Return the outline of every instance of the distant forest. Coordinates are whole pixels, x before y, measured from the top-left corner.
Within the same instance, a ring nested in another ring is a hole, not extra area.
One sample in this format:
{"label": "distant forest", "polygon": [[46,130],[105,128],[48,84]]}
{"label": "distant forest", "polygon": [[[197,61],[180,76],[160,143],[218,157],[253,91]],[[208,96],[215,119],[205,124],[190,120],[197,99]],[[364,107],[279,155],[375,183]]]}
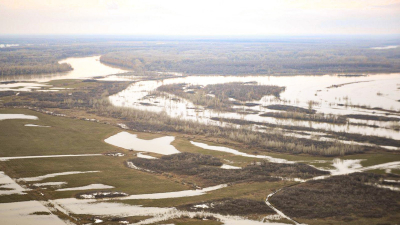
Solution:
{"label": "distant forest", "polygon": [[310,74],[355,74],[400,72],[400,48],[380,50],[371,49],[374,45],[353,43],[298,42],[293,42],[242,42],[238,43],[224,42],[165,43],[150,48],[108,53],[101,57],[101,62],[132,69],[139,73],[143,71],[181,72],[187,75],[196,74],[243,75],[287,75]]}
{"label": "distant forest", "polygon": [[35,44],[27,44],[14,47],[4,48],[0,48],[0,76],[35,74],[41,74],[70,71],[74,69],[67,63],[60,64],[57,62],[67,57],[78,56],[85,56],[102,53],[98,48],[92,48],[83,44],[75,45],[71,43],[65,44],[61,43],[54,43],[48,44],[46,40],[41,40],[45,43],[40,42]]}
{"label": "distant forest", "polygon": [[59,60],[69,57],[78,57],[94,55],[102,55],[100,62],[134,70],[139,76],[148,71],[167,72],[180,72],[186,75],[198,74],[239,75],[276,75],[319,74],[348,74],[400,72],[400,48],[386,49],[379,50],[370,48],[391,45],[400,45],[400,41],[396,39],[373,40],[306,38],[243,39],[181,39],[163,38],[157,39],[109,37],[87,37],[83,38],[73,37],[38,37],[0,38],[0,43],[20,44],[20,46],[4,48],[0,48],[0,76],[59,72],[73,70],[69,64],[58,64]]}

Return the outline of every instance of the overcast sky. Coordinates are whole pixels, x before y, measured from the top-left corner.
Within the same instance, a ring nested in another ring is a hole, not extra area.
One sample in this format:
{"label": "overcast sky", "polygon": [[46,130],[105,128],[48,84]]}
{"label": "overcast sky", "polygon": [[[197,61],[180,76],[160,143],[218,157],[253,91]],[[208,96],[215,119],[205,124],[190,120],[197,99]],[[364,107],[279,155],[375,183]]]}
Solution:
{"label": "overcast sky", "polygon": [[0,0],[0,34],[97,34],[140,35],[295,35],[346,34],[400,34],[400,0],[256,0],[123,0]]}

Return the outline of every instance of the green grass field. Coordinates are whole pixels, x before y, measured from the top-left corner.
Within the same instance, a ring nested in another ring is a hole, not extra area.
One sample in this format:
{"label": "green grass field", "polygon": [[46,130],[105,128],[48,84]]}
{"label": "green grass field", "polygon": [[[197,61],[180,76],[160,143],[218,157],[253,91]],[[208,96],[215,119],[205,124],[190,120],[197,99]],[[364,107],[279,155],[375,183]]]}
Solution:
{"label": "green grass field", "polygon": [[[36,182],[19,182],[26,185],[44,182],[68,182],[63,188],[86,186],[92,184],[103,184],[116,187],[108,190],[125,192],[129,194],[136,194],[170,192],[190,189],[190,186],[182,184],[183,178],[176,175],[172,178],[159,174],[152,174],[127,168],[124,164],[126,160],[135,157],[133,152],[110,145],[103,141],[108,137],[124,130],[112,125],[61,117],[52,116],[25,109],[0,109],[0,114],[24,114],[38,116],[39,120],[23,120],[17,119],[0,121],[0,157],[23,156],[56,155],[105,153],[110,152],[122,152],[127,154],[123,157],[97,156],[53,158],[17,159],[6,161],[0,161],[0,171],[3,171],[12,178],[32,177],[55,173],[74,171],[100,171],[96,173],[91,173],[60,176],[49,178]],[[281,181],[277,182],[264,182],[240,183],[199,196],[169,199],[143,200],[112,200],[127,204],[157,207],[171,207],[222,198],[246,198],[255,200],[264,201],[267,195],[282,187],[291,185],[296,182]],[[205,154],[220,158],[223,163],[238,166],[245,166],[252,162],[262,160],[246,157],[236,156],[229,153],[207,150],[191,145],[190,140],[217,146],[224,146],[251,154],[255,154],[253,150],[208,141],[203,137],[189,138],[179,134],[172,143],[179,151]],[[50,187],[46,189],[40,188],[30,191],[25,195],[6,195],[0,196],[0,203],[31,200],[37,198],[38,191],[42,192],[47,199],[69,198],[86,191],[57,191]],[[367,166],[400,160],[400,154],[393,152],[363,154],[344,156],[343,159],[363,159],[362,165]],[[302,161],[316,166],[330,167],[330,161],[334,158],[303,155],[293,155],[274,153],[270,153],[269,156],[295,161]],[[178,224],[221,224],[216,221],[203,221],[186,218],[178,218],[166,222]],[[162,136],[163,134],[132,132],[140,138],[148,140]],[[312,221],[301,221],[313,224],[323,223],[330,224],[339,224],[333,219]],[[26,127],[25,124],[35,124],[51,127]],[[314,160],[328,160],[324,163],[310,163]],[[376,173],[383,173],[383,170],[375,170]],[[156,154],[148,154],[157,157],[161,156]]]}

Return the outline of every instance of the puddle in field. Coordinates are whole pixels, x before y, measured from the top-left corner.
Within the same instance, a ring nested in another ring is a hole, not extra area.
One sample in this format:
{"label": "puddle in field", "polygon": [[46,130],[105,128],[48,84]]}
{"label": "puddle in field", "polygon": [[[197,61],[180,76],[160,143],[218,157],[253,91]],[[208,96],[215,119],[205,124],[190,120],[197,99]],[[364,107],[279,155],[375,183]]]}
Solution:
{"label": "puddle in field", "polygon": [[19,185],[12,179],[4,173],[5,172],[0,171],[0,196],[5,195],[18,194],[22,195],[27,193],[23,192],[27,190],[25,189]]}
{"label": "puddle in field", "polygon": [[219,146],[213,146],[202,143],[191,141],[190,142],[190,143],[196,146],[204,149],[218,151],[230,153],[235,155],[253,158],[264,159],[270,161],[268,162],[281,163],[294,163],[294,162],[283,159],[275,158],[270,156],[260,155],[253,155],[241,152],[238,151],[227,147]]}
{"label": "puddle in field", "polygon": [[26,124],[23,126],[30,127],[49,127],[51,126],[47,126],[32,124]]}
{"label": "puddle in field", "polygon": [[1,120],[14,119],[23,119],[38,120],[38,117],[30,115],[20,114],[0,114],[0,122]]}
{"label": "puddle in field", "polygon": [[131,134],[127,132],[121,132],[108,138],[104,140],[107,143],[112,145],[130,150],[149,152],[156,153],[164,155],[168,155],[178,153],[180,153],[175,147],[171,145],[171,142],[174,141],[175,137],[169,136],[162,137],[149,140],[139,139],[136,134]]}
{"label": "puddle in field", "polygon": [[67,182],[45,182],[43,183],[35,183],[31,185],[34,186],[39,187],[48,186],[61,186],[67,184]]}
{"label": "puddle in field", "polygon": [[[360,162],[366,159],[343,159],[335,158],[332,162],[331,166],[335,168],[336,169],[328,169],[320,167],[315,167],[318,169],[328,171],[333,175],[342,175],[349,174],[357,172],[363,172],[371,170],[382,169],[382,170],[393,169],[400,169],[400,161],[397,161],[379,164],[376,165],[363,167]],[[324,179],[330,176],[320,176],[322,177],[317,177],[312,179]]]}
{"label": "puddle in field", "polygon": [[50,200],[51,203],[55,203],[63,208],[68,212],[76,214],[85,214],[103,216],[125,216],[123,217],[132,216],[150,216],[155,215],[161,213],[167,213],[171,208],[145,207],[129,205],[121,203],[116,203],[104,202],[91,199],[85,199],[67,198],[69,199],[64,199]]}
{"label": "puddle in field", "polygon": [[55,173],[49,174],[35,177],[21,178],[17,180],[19,180],[27,182],[38,181],[45,180],[43,179],[51,178],[59,176],[71,175],[78,174],[92,173],[101,172],[99,171],[69,171],[71,172],[67,172]]}
{"label": "puddle in field", "polygon": [[223,184],[219,185],[218,185],[201,189],[193,190],[189,190],[173,192],[156,193],[150,194],[131,195],[129,196],[120,198],[121,200],[134,199],[163,199],[174,198],[189,197],[203,195],[207,193],[208,192],[216,190],[227,187],[229,185]]}
{"label": "puddle in field", "polygon": [[18,82],[16,83],[0,84],[0,91],[6,91],[25,92],[29,92],[31,91],[40,89],[45,87],[49,87],[50,85],[43,84],[37,83],[22,82]]}
{"label": "puddle in field", "polygon": [[152,156],[141,153],[139,153],[136,155],[138,158],[153,159],[157,159],[157,158]]}
{"label": "puddle in field", "polygon": [[362,160],[358,159],[352,160],[344,160],[337,158],[336,157],[333,161],[333,165],[331,166],[335,167],[335,170],[330,170],[331,174],[333,175],[337,175],[348,174],[356,172],[363,168],[361,164],[360,164]]}
{"label": "puddle in field", "polygon": [[394,161],[396,162],[392,162],[380,164],[366,167],[361,168],[360,171],[374,170],[377,169],[400,169],[400,161]]}
{"label": "puddle in field", "polygon": [[[26,201],[24,202],[4,203],[0,204],[0,212],[1,224],[24,225],[28,224],[31,225],[66,225],[66,223],[64,222],[55,215],[50,212],[47,208],[37,201]],[[35,212],[44,212],[49,215],[34,215]]]}
{"label": "puddle in field", "polygon": [[68,188],[57,189],[56,191],[69,191],[84,190],[101,189],[106,189],[115,188],[115,187],[107,185],[101,184],[92,184],[84,186],[80,187]]}
{"label": "puddle in field", "polygon": [[0,161],[5,161],[19,159],[27,159],[44,158],[51,158],[68,157],[79,157],[96,156],[102,156],[102,154],[78,154],[76,155],[50,155],[32,156],[25,156],[7,157],[0,157]]}
{"label": "puddle in field", "polygon": [[231,165],[224,164],[219,168],[226,169],[242,169],[242,167],[233,166]]}
{"label": "puddle in field", "polygon": [[400,191],[400,187],[396,187],[392,185],[388,185],[376,184],[367,183],[365,184],[370,185],[378,188],[387,189],[394,191]]}

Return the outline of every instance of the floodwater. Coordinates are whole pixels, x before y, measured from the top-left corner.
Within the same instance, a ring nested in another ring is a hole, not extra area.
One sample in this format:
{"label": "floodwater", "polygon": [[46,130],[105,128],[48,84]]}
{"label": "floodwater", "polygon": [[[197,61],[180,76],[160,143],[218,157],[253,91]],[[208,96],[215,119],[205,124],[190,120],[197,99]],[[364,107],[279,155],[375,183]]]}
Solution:
{"label": "floodwater", "polygon": [[68,157],[79,157],[96,156],[102,156],[102,154],[79,154],[77,155],[50,155],[32,156],[24,156],[6,157],[0,157],[0,161],[6,161],[18,159],[27,159],[44,158],[51,158]]}
{"label": "floodwater", "polygon": [[[0,212],[1,224],[24,225],[65,225],[65,223],[50,211],[38,201],[27,201],[23,202],[5,203],[0,204]],[[34,215],[35,212],[47,213],[49,215]]]}
{"label": "floodwater", "polygon": [[31,185],[38,187],[47,186],[61,186],[67,184],[67,182],[45,182],[43,183],[35,183]]}
{"label": "floodwater", "polygon": [[45,179],[59,176],[72,175],[76,174],[91,173],[95,173],[100,171],[71,171],[69,172],[53,173],[35,177],[22,178],[18,179],[26,182],[35,181],[40,181]]}
{"label": "floodwater", "polygon": [[400,47],[397,45],[389,45],[391,46],[376,47],[371,47],[371,49],[377,50],[381,50],[394,49]]}
{"label": "floodwater", "polygon": [[51,126],[47,126],[32,124],[26,124],[23,126],[30,127],[49,127]]}
{"label": "floodwater", "polygon": [[190,143],[197,147],[198,147],[209,150],[224,152],[230,153],[235,155],[253,158],[264,159],[270,161],[268,162],[281,163],[294,163],[293,161],[289,161],[284,159],[276,158],[270,156],[262,155],[253,155],[241,152],[237,150],[226,147],[220,146],[213,146],[198,142],[190,141]]}
{"label": "floodwater", "polygon": [[[241,77],[237,76],[197,76],[173,78],[160,81],[141,81],[133,84],[125,90],[109,97],[113,105],[127,107],[156,112],[165,112],[172,117],[176,117],[211,124],[221,125],[221,123],[211,120],[211,117],[231,118],[285,125],[301,126],[327,130],[382,136],[400,140],[400,132],[390,128],[400,124],[396,122],[387,122],[353,119],[349,121],[353,123],[358,123],[362,125],[336,125],[325,123],[259,117],[261,113],[274,111],[262,107],[272,104],[284,104],[308,108],[308,101],[314,101],[313,109],[326,114],[359,114],[385,116],[400,118],[400,74],[380,74],[371,76],[351,77],[344,77],[327,75],[323,76],[286,76],[282,77],[254,76]],[[260,85],[272,85],[285,86],[286,90],[281,95],[280,100],[270,96],[265,96],[261,100],[252,102],[261,105],[251,107],[241,106],[236,108],[260,111],[256,114],[244,115],[233,113],[217,112],[199,107],[184,99],[174,100],[175,96],[143,98],[163,84],[184,83],[198,85],[202,85],[233,82],[250,82],[254,81]],[[182,215],[188,215],[192,217],[198,213],[183,212],[172,208],[144,207],[112,202],[106,202],[95,200],[83,200],[72,198],[66,199],[50,200],[55,206],[64,212],[69,213],[110,216],[150,216],[154,217],[139,223],[143,224],[157,222],[170,218],[176,218]],[[31,82],[0,84],[0,91],[9,90],[15,91],[18,96],[18,91],[30,91],[50,86],[44,83],[33,83],[61,79],[79,79],[123,73],[127,71],[103,65],[99,61],[99,56],[80,58],[70,58],[60,61],[70,63],[75,70],[69,72],[46,75],[35,75],[1,78],[1,81],[31,81]],[[41,203],[33,202],[28,202],[0,204],[0,218],[10,224],[65,224],[61,220],[52,215],[28,215],[38,210],[49,211]],[[171,143],[175,137],[163,137],[150,140],[143,140],[134,135],[127,132],[122,132],[105,139],[107,143],[130,150],[149,152],[167,155],[180,152]],[[365,167],[361,167],[361,160],[346,160],[334,159],[332,163],[331,175],[337,175],[376,169],[400,169],[400,162],[394,162]],[[225,187],[223,184],[208,188],[175,192],[135,195],[127,196],[120,199],[157,199],[196,196]],[[248,157],[263,159],[278,163],[294,163],[288,160],[262,155],[250,155],[227,147],[211,146],[196,142],[191,142],[196,146],[211,150],[220,151]],[[25,194],[26,189],[20,186],[11,178],[0,171],[0,195],[17,194]],[[252,221],[237,217],[224,216],[217,214],[210,214],[220,219],[226,224],[282,224],[280,223],[263,223],[259,221]],[[73,171],[43,175],[36,177],[21,178],[20,180],[28,182],[36,182],[52,177],[84,173],[91,173],[100,171]],[[37,117],[19,114],[0,114],[0,120],[7,119],[37,119]],[[85,190],[93,188],[107,188],[102,184],[93,184],[83,187],[67,188],[58,190]],[[133,80],[129,77],[112,75],[101,79],[106,80]],[[33,184],[39,186],[58,186],[66,184],[65,182],[48,182]],[[30,157],[68,157],[66,156],[24,156],[22,157],[5,157],[0,160],[6,160]],[[364,106],[376,109],[371,110],[354,107],[349,107],[344,105],[353,105]],[[224,164],[221,168],[230,169],[240,169],[233,166]],[[373,48],[377,50],[394,48],[391,46]],[[152,157],[138,152],[138,157],[150,158]],[[151,103],[147,106],[140,103]],[[48,91],[58,91],[56,88]]]}
{"label": "floodwater", "polygon": [[168,136],[157,138],[150,140],[146,140],[137,138],[137,135],[126,132],[121,132],[104,140],[106,143],[123,148],[130,150],[149,152],[156,153],[164,155],[168,155],[178,153],[180,153],[171,143],[176,137]]}
{"label": "floodwater", "polygon": [[[380,169],[400,169],[400,161],[397,161],[386,163],[374,165],[372,166],[364,167],[360,164],[363,159],[344,159],[336,158],[331,160],[331,165],[329,165],[335,169],[328,169],[321,167],[315,167],[318,169],[330,172],[332,176],[333,175],[341,175],[371,170]],[[275,163],[293,163],[300,162],[308,164],[309,163],[325,163],[330,161],[326,160],[319,160],[297,161],[291,161],[279,158],[277,158],[265,155],[253,155],[249,154],[233,149],[227,147],[219,146],[213,146],[198,142],[191,141],[191,144],[204,149],[223,152],[229,153],[240,156],[254,158],[263,159]],[[295,177],[294,181],[304,182],[304,180],[299,179]],[[232,169],[237,169],[241,167],[237,167],[235,168],[229,168]],[[225,167],[231,167],[233,166],[225,165]],[[320,178],[325,178],[328,176],[324,176]],[[281,179],[286,179],[285,177]]]}
{"label": "floodwater", "polygon": [[84,186],[80,187],[68,188],[57,189],[56,191],[69,191],[84,190],[101,189],[107,189],[114,188],[114,186],[107,185],[101,184],[92,184]]}
{"label": "floodwater", "polygon": [[5,195],[17,194],[21,194],[22,195],[27,193],[23,192],[27,190],[16,183],[16,182],[4,173],[5,172],[0,171],[0,196]]}
{"label": "floodwater", "polygon": [[219,168],[226,169],[243,169],[240,167],[234,166],[226,164],[224,164]]}
{"label": "floodwater", "polygon": [[155,215],[161,213],[167,213],[171,208],[145,207],[135,206],[119,203],[114,203],[99,201],[91,199],[83,199],[69,198],[67,199],[59,199],[50,201],[51,203],[55,203],[65,209],[67,212],[79,214],[84,214],[104,216],[145,216],[149,215],[150,216]]}
{"label": "floodwater", "polygon": [[4,48],[15,47],[19,46],[19,44],[0,44],[0,48]]}
{"label": "floodwater", "polygon": [[351,160],[344,160],[337,158],[333,160],[333,162],[332,166],[335,167],[335,170],[330,170],[331,174],[334,175],[340,175],[353,173],[358,171],[362,168],[361,161],[363,161],[359,159]]}
{"label": "floodwater", "polygon": [[134,224],[150,224],[164,221],[169,219],[178,218],[182,216],[187,216],[192,218],[196,216],[213,216],[221,220],[224,224],[231,225],[283,225],[286,223],[266,222],[251,220],[236,216],[225,216],[218,214],[202,212],[190,212],[177,210],[176,208],[146,207],[134,205],[129,205],[121,203],[110,202],[106,202],[95,200],[69,198],[65,199],[51,200],[50,202],[58,206],[57,208],[62,208],[66,213],[83,214],[105,216],[117,216],[121,217],[136,216],[148,216],[153,217]]}
{"label": "floodwater", "polygon": [[[4,84],[0,84],[0,91],[11,91],[20,92],[31,91],[36,89],[40,89],[44,87],[48,87],[49,85],[37,83],[25,82],[19,82],[17,83],[12,83]],[[4,79],[5,78],[0,78],[0,80]]]}
{"label": "floodwater", "polygon": [[38,120],[38,117],[30,115],[20,114],[0,114],[0,122],[1,120],[14,119],[23,119]]}
{"label": "floodwater", "polygon": [[172,192],[157,193],[149,194],[132,195],[130,196],[119,198],[124,200],[133,199],[164,199],[173,198],[190,197],[202,195],[206,194],[208,192],[216,190],[227,187],[227,185],[225,184],[220,184],[222,185],[218,185],[205,188],[201,189]]}
{"label": "floodwater", "polygon": [[[272,104],[284,104],[308,108],[308,101],[314,101],[313,109],[320,113],[341,115],[350,114],[359,114],[385,116],[400,118],[400,73],[393,74],[379,74],[366,76],[352,77],[330,75],[318,76],[200,76],[178,77],[156,81],[152,80],[136,82],[125,90],[109,97],[113,105],[127,107],[156,112],[165,112],[172,117],[177,117],[188,120],[193,120],[208,124],[221,125],[221,123],[209,119],[213,117],[232,118],[258,122],[263,122],[275,124],[308,127],[325,130],[380,136],[400,140],[400,131],[393,129],[400,126],[400,122],[388,122],[354,119],[350,119],[350,122],[359,124],[335,124],[285,119],[278,119],[270,117],[262,117],[258,114],[277,110],[270,110],[263,107]],[[244,115],[236,113],[223,113],[197,107],[192,103],[182,99],[178,101],[171,100],[176,96],[150,98],[142,99],[163,84],[184,83],[196,85],[203,85],[232,82],[253,82],[262,85],[274,85],[283,86],[287,89],[282,93],[280,99],[265,95],[260,101],[252,101],[261,105],[249,107],[241,106],[235,108],[250,110],[257,110],[257,114]],[[98,55],[93,57],[68,58],[59,62],[71,64],[74,70],[69,72],[46,75],[36,75],[0,78],[0,81],[25,81],[46,82],[57,79],[79,79],[100,76],[108,76],[103,80],[132,80],[132,75],[124,76],[125,70],[114,68],[100,63]],[[0,84],[0,90],[27,91],[42,88],[46,83],[32,83],[20,83]],[[372,109],[364,109],[356,106],[365,106]],[[144,105],[140,103],[149,103],[152,105]],[[384,110],[395,110],[386,115],[389,112]]]}
{"label": "floodwater", "polygon": [[158,159],[156,157],[150,156],[142,153],[138,153],[137,156],[139,158],[154,159]]}
{"label": "floodwater", "polygon": [[77,79],[90,78],[98,76],[104,76],[113,74],[117,74],[129,72],[123,69],[115,68],[102,64],[99,60],[100,56],[90,56],[92,57],[69,58],[59,61],[59,63],[67,63],[74,67],[72,71],[58,73],[48,74],[24,75],[13,76],[9,76],[1,77],[0,81],[26,81],[47,82],[51,80],[68,79]]}
{"label": "floodwater", "polygon": [[[351,122],[359,123],[359,125],[345,124],[334,124],[322,122],[315,122],[286,119],[278,119],[270,117],[262,117],[258,114],[275,111],[263,107],[272,104],[279,104],[290,105],[308,108],[308,101],[314,101],[313,109],[320,113],[341,115],[352,114],[361,114],[393,117],[400,119],[400,74],[379,74],[370,76],[352,77],[346,77],[329,75],[321,76],[247,76],[243,77],[237,76],[192,76],[167,79],[160,81],[140,81],[133,84],[125,90],[109,97],[113,105],[157,112],[165,112],[172,117],[177,117],[188,120],[192,120],[208,124],[220,124],[219,122],[213,121],[209,118],[216,117],[240,119],[257,122],[264,122],[283,125],[310,127],[318,129],[388,137],[400,140],[400,132],[391,128],[398,126],[400,122],[386,122],[352,119]],[[287,87],[279,99],[267,95],[260,100],[252,102],[261,105],[249,107],[243,105],[235,108],[258,111],[258,113],[245,115],[231,112],[218,112],[195,105],[191,102],[169,94],[161,97],[146,97],[159,86],[168,84],[181,83],[196,85],[203,85],[233,82],[251,82],[253,81],[260,85],[275,85]],[[371,110],[359,108],[355,106],[363,106],[376,109]],[[387,110],[397,111],[388,114]],[[380,106],[383,110],[375,108]]]}

